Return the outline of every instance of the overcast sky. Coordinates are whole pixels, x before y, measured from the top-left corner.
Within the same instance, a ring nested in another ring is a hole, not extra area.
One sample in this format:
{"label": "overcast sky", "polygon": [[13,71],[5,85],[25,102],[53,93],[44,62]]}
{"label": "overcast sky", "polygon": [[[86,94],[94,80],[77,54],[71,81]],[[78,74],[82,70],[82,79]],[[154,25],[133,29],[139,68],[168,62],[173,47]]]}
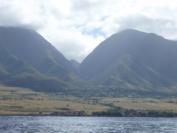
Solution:
{"label": "overcast sky", "polygon": [[143,31],[156,33],[170,39],[177,39],[177,0],[0,0],[0,26],[24,26],[36,30],[55,46],[58,50],[62,52],[66,58],[71,59],[75,59],[80,61],[92,51],[99,43],[112,34],[125,29],[130,28],[137,29]]}

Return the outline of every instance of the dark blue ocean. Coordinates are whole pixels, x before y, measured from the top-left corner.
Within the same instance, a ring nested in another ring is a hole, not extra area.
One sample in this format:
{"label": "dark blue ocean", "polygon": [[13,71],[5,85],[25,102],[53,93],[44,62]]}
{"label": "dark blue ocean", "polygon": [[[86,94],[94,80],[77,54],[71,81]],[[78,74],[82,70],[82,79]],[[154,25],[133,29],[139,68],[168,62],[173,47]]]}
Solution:
{"label": "dark blue ocean", "polygon": [[117,117],[57,117],[53,116],[45,117],[32,117],[28,116],[22,117],[13,117],[3,116],[1,117],[0,118],[0,133],[177,133],[177,119],[175,118],[127,118],[121,117],[123,118]]}

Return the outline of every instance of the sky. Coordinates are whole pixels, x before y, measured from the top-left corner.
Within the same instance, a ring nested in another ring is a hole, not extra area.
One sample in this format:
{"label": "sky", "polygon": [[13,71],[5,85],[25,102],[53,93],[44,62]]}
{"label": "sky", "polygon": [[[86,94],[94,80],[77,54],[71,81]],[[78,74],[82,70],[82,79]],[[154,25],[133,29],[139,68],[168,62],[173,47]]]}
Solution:
{"label": "sky", "polygon": [[113,34],[126,29],[135,29],[140,30],[146,32],[150,32],[158,34],[164,36],[165,38],[177,40],[177,0],[0,0],[0,26],[20,26],[29,28],[37,31],[57,48],[68,59],[72,59],[76,60],[80,62],[97,46],[105,39]]}

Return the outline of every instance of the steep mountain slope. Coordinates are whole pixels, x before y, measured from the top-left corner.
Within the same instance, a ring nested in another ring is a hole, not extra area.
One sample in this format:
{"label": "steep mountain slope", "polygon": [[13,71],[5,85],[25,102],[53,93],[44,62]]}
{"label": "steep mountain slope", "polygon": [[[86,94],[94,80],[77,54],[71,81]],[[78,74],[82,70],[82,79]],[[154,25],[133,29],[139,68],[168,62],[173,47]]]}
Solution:
{"label": "steep mountain slope", "polygon": [[163,93],[165,94],[177,92],[177,76],[177,60],[176,62],[177,54],[177,42],[173,41],[167,40],[157,35],[150,33],[146,33],[134,30],[125,30],[112,36],[104,41],[84,60],[80,66],[80,75],[83,79],[92,81],[96,83],[102,91],[111,92],[114,94],[125,94],[129,95],[146,94],[157,94]]}
{"label": "steep mountain slope", "polygon": [[35,31],[27,29],[14,27],[0,27],[0,71],[1,83],[3,83],[17,86],[30,87],[41,90],[49,89],[58,90],[56,89],[66,88],[68,82],[71,78],[70,75],[76,70],[72,66],[70,62],[57,50],[47,41]]}
{"label": "steep mountain slope", "polygon": [[[69,61],[45,39],[35,31],[27,29],[14,27],[0,27],[0,84],[3,84],[13,86],[25,87],[40,91],[55,91],[71,95],[88,96],[117,96],[121,95],[126,96],[144,96],[146,95],[151,96],[176,95],[177,91],[177,41],[171,41],[157,35],[150,33],[146,33],[134,30],[126,30],[116,34],[105,40],[80,64],[74,61]],[[79,73],[81,79],[78,79],[77,74]]]}
{"label": "steep mountain slope", "polygon": [[79,70],[80,63],[75,60],[70,60],[71,65],[72,63],[73,68],[75,68],[75,70],[78,74],[78,68]]}

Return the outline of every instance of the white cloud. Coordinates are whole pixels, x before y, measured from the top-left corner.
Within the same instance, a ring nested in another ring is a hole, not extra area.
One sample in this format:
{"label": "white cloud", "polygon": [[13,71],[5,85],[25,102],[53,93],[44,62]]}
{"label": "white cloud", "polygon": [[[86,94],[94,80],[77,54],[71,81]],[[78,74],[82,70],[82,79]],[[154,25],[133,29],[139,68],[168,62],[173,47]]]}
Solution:
{"label": "white cloud", "polygon": [[48,38],[48,40],[54,44],[55,44],[55,47],[61,51],[63,53],[67,53],[68,58],[71,59],[76,59],[79,61],[83,60],[83,58],[95,48],[95,44],[99,44],[104,38],[100,37],[101,36],[95,37],[94,37],[90,35],[86,35],[82,34],[79,30],[74,29],[70,30],[62,29],[59,28],[58,30],[53,29],[51,29],[55,27],[52,27],[48,29],[47,28],[40,31],[44,36],[44,37]]}
{"label": "white cloud", "polygon": [[144,31],[153,32],[164,36],[170,38],[177,39],[177,16],[177,0],[44,0],[0,0],[0,25],[10,26],[8,25],[17,26],[26,26],[34,29],[41,33],[48,40],[57,48],[69,59],[75,59],[80,61],[87,55],[103,40],[110,35],[123,29],[129,28],[133,28],[138,29]]}

